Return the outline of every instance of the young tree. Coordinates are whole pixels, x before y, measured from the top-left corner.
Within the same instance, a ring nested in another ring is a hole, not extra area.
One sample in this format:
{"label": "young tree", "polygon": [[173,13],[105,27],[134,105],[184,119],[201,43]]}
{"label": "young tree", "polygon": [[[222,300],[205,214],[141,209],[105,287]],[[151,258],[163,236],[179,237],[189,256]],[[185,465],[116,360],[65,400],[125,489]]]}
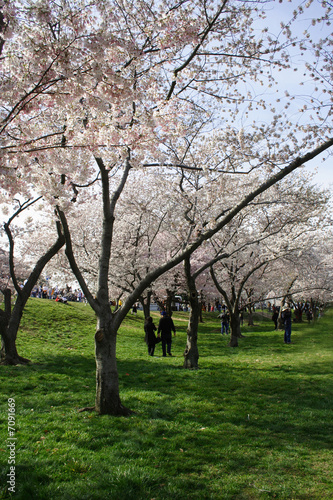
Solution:
{"label": "young tree", "polygon": [[18,330],[25,305],[42,271],[46,265],[57,253],[65,243],[65,239],[58,220],[56,224],[58,236],[54,243],[45,250],[45,247],[42,253],[34,264],[31,271],[27,273],[27,277],[24,283],[19,283],[15,266],[14,244],[15,240],[11,227],[12,222],[25,210],[33,205],[38,200],[29,200],[19,205],[19,207],[4,225],[4,230],[8,238],[9,246],[9,267],[11,280],[17,295],[13,309],[11,310],[10,294],[7,287],[4,292],[7,299],[5,306],[5,321],[2,317],[1,335],[2,339],[1,362],[5,364],[27,364],[29,360],[19,355],[16,346],[16,342]]}

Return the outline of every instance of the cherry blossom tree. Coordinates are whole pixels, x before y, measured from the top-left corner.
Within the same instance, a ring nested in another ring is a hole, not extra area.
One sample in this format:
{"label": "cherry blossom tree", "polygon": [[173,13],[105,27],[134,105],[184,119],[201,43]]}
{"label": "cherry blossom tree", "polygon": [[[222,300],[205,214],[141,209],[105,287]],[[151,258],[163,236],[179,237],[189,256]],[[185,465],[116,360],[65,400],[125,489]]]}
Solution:
{"label": "cherry blossom tree", "polygon": [[293,305],[295,314],[295,321],[302,321],[303,312],[309,307],[311,308],[315,318],[319,305],[325,305],[331,302],[332,298],[332,268],[329,249],[331,248],[332,240],[331,227],[327,224],[325,229],[321,228],[315,233],[311,234],[311,239],[305,241],[301,247],[283,258],[279,264],[278,268],[272,267],[270,274],[270,284],[271,290],[276,292],[273,295],[273,300],[280,302],[280,309],[287,302]]}
{"label": "cherry blossom tree", "polygon": [[[82,290],[98,318],[95,339],[97,384],[95,409],[102,414],[129,414],[120,401],[116,356],[116,338],[119,327],[131,307],[148,287],[163,274],[182,262],[229,223],[262,193],[291,173],[332,146],[331,127],[322,118],[330,105],[330,97],[317,105],[318,117],[310,123],[291,118],[284,106],[295,112],[289,100],[274,107],[267,92],[259,96],[259,86],[274,86],[278,75],[274,68],[288,71],[292,62],[287,50],[301,41],[292,39],[290,25],[285,27],[284,39],[272,38],[262,27],[265,3],[199,1],[195,3],[162,1],[157,2],[100,0],[75,2],[44,0],[36,3],[23,1],[5,3],[1,22],[2,52],[1,136],[3,159],[1,170],[3,188],[11,195],[17,192],[27,194],[33,188],[55,207],[66,241],[66,255]],[[159,263],[142,278],[124,300],[121,308],[112,313],[109,302],[109,272],[114,242],[118,203],[132,174],[150,168],[169,178],[171,185],[177,185],[185,217],[182,229],[187,235],[163,263]],[[78,203],[88,202],[95,194],[100,198],[102,228],[95,298],[75,257],[70,216]],[[228,175],[239,176],[237,199],[222,207],[218,199],[213,200],[214,186],[223,186]],[[195,217],[197,189],[193,189],[191,173],[202,171],[200,190],[210,215],[199,220]],[[329,12],[323,8],[317,22],[323,25],[329,21]],[[315,57],[324,72],[325,65],[320,59],[325,42]],[[246,117],[246,127],[242,127],[239,117]],[[263,114],[262,122],[257,120],[259,108]],[[314,93],[321,93],[326,81]],[[305,108],[300,114],[307,116]]]}
{"label": "cherry blossom tree", "polygon": [[[241,335],[239,316],[241,307],[245,305],[251,311],[251,306],[255,303],[266,300],[266,294],[272,286],[272,280],[270,269],[272,265],[283,268],[283,261],[294,258],[307,249],[321,232],[319,228],[329,222],[330,215],[328,194],[313,187],[304,178],[292,176],[279,185],[272,188],[253,203],[256,207],[255,211],[247,209],[248,213],[244,212],[238,218],[239,224],[237,228],[236,237],[229,239],[229,245],[219,234],[214,239],[213,245],[221,252],[220,248],[228,252],[230,257],[218,260],[217,264],[211,263],[211,275],[217,289],[224,299],[229,311],[231,319],[231,346],[238,346],[238,339]],[[241,305],[242,295],[245,291],[248,299]],[[299,274],[304,276],[304,272],[298,263]],[[217,272],[219,268],[219,279]]]}
{"label": "cherry blossom tree", "polygon": [[13,309],[11,309],[10,291],[7,286],[4,292],[6,299],[5,304],[5,318],[2,318],[1,332],[2,342],[1,357],[1,361],[6,364],[27,364],[29,360],[19,355],[16,346],[16,341],[19,327],[24,308],[39,277],[46,264],[53,258],[65,243],[65,239],[59,221],[56,222],[57,236],[53,244],[45,247],[37,260],[31,268],[31,271],[26,271],[26,278],[23,284],[19,282],[15,265],[15,255],[14,253],[15,239],[11,226],[13,221],[25,210],[33,205],[39,199],[35,199],[20,203],[18,208],[8,220],[4,224],[4,230],[8,238],[9,246],[9,268],[11,281],[17,295]]}

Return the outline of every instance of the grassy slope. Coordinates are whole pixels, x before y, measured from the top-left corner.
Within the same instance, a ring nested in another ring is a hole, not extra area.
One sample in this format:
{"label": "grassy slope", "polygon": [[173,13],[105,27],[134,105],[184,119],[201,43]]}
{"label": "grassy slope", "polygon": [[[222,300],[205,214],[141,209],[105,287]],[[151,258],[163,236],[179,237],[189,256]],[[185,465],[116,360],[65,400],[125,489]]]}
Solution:
{"label": "grassy slope", "polygon": [[156,357],[148,357],[143,339],[143,323],[142,312],[136,317],[129,315],[119,334],[118,343],[118,362],[122,402],[136,412],[131,418],[116,418],[88,413],[78,413],[76,409],[94,404],[95,372],[93,337],[95,328],[94,315],[89,307],[82,304],[63,305],[45,300],[31,299],[24,315],[18,342],[19,353],[33,360],[30,366],[0,367],[1,384],[0,463],[0,498],[7,498],[6,487],[8,469],[7,428],[7,398],[15,397],[17,426],[16,465],[16,499],[110,499],[114,500],[185,499],[331,499],[333,495],[332,421],[333,367],[332,310],[315,325],[293,325],[292,345],[283,345],[283,332],[273,332],[273,323],[258,315],[255,327],[243,327],[245,337],[236,349],[228,348],[226,337],[220,337],[217,314],[206,314],[199,335],[200,368],[197,372],[182,369],[182,353],[185,346],[187,319],[186,313],[176,313],[177,336],[173,343],[174,358],[162,358],[160,343],[156,349]]}

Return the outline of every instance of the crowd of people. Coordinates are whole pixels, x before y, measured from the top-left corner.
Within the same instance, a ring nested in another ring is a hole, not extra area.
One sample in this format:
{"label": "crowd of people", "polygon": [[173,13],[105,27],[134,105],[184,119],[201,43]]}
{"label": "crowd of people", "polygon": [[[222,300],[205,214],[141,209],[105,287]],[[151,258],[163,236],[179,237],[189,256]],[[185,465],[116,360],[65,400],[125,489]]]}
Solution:
{"label": "crowd of people", "polygon": [[35,298],[40,298],[54,300],[58,302],[68,303],[68,301],[77,302],[85,302],[86,300],[83,292],[79,289],[74,290],[68,285],[64,288],[60,288],[57,286],[52,287],[47,285],[36,285],[32,291],[31,296]]}
{"label": "crowd of people", "polygon": [[[153,357],[155,350],[155,345],[161,341],[163,358],[167,355],[172,356],[171,350],[172,340],[172,331],[176,336],[176,331],[173,319],[162,309],[158,327],[154,325],[152,317],[148,317],[145,321],[144,329],[145,333],[145,341],[148,347],[148,354]],[[58,302],[68,303],[69,301],[82,302],[86,302],[83,292],[79,289],[72,290],[67,284],[65,288],[60,288],[57,286],[52,287],[45,285],[36,285],[31,294],[32,297],[54,300]],[[280,307],[269,304],[269,311],[272,312],[272,319],[276,331],[283,326],[284,332],[284,341],[287,345],[291,343],[292,312],[290,304],[285,305],[280,311]],[[229,335],[230,331],[230,316],[227,307],[216,301],[215,305],[209,304],[203,306],[203,311],[214,312],[219,312],[218,317],[221,322],[221,335]],[[312,309],[309,306],[304,309],[308,322],[312,321],[313,317]],[[132,314],[137,315],[138,305],[135,304],[132,309]],[[243,324],[243,310],[240,313],[240,323]]]}
{"label": "crowd of people", "polygon": [[[146,318],[144,326],[145,337],[145,341],[148,347],[148,354],[153,357],[156,344],[162,342],[162,348],[163,358],[167,355],[172,356],[171,350],[172,340],[172,331],[176,336],[176,331],[174,323],[171,317],[162,309],[158,327],[156,327],[151,316]],[[284,344],[291,344],[291,334],[293,318],[292,317],[292,308],[290,304],[286,304],[281,309],[277,306],[272,306],[270,310],[274,324],[275,330],[283,329],[284,333]],[[214,304],[215,306],[208,305],[207,310],[213,313],[216,308],[219,313],[217,317],[221,323],[221,335],[229,335],[230,331],[230,315],[226,306]],[[312,321],[313,315],[311,308],[306,308],[305,312],[308,322]],[[243,311],[240,311],[240,324],[242,325],[244,320]]]}

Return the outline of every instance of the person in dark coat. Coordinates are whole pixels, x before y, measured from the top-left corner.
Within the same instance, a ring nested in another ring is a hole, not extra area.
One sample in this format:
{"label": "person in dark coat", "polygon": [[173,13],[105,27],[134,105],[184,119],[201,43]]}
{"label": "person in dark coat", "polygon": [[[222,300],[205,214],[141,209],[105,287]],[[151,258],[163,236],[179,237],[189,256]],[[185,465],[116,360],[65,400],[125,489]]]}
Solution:
{"label": "person in dark coat", "polygon": [[161,315],[162,316],[160,319],[158,329],[158,335],[161,334],[163,356],[165,357],[167,352],[169,356],[172,356],[171,352],[172,336],[172,330],[174,333],[174,337],[176,334],[176,330],[172,318],[168,316],[166,312],[162,310]]}
{"label": "person in dark coat", "polygon": [[225,330],[226,335],[228,335],[229,331],[229,327],[230,317],[228,312],[224,306],[222,312],[218,316],[221,320],[221,334],[223,335]]}
{"label": "person in dark coat", "polygon": [[145,341],[148,347],[148,354],[151,356],[155,355],[154,354],[155,346],[157,342],[157,338],[156,337],[155,332],[157,329],[153,322],[152,317],[148,317],[145,321],[144,327],[145,335]]}
{"label": "person in dark coat", "polygon": [[284,343],[289,344],[291,343],[291,329],[292,319],[291,310],[289,306],[287,306],[282,309],[282,314],[281,316],[284,323],[284,327],[285,331],[284,336]]}
{"label": "person in dark coat", "polygon": [[273,321],[275,326],[275,330],[279,329],[278,328],[278,319],[279,313],[278,309],[274,306],[273,305],[273,310],[272,321]]}

